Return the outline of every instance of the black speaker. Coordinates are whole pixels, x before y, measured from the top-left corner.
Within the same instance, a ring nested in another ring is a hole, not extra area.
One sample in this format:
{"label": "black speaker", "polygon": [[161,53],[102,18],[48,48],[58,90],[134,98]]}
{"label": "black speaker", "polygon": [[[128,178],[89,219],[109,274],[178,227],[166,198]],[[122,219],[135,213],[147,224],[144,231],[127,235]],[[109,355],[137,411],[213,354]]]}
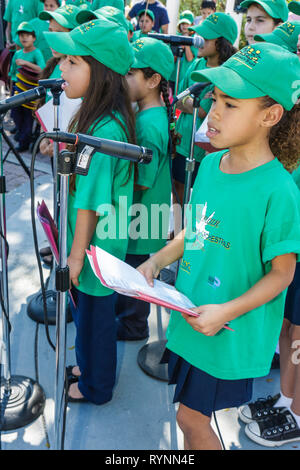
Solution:
{"label": "black speaker", "polygon": [[234,9],[235,12],[238,13],[245,13],[247,10],[247,8],[243,8],[239,5],[241,4],[243,0],[235,0]]}

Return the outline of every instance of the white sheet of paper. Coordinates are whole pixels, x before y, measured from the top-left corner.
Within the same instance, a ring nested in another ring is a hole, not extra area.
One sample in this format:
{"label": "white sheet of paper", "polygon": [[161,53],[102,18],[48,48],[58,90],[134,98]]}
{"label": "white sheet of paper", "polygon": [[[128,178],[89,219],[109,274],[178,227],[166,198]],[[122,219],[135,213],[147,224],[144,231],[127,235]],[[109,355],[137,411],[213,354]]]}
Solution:
{"label": "white sheet of paper", "polygon": [[[63,91],[60,96],[59,115],[59,129],[63,132],[67,132],[70,121],[77,111],[82,102],[81,98],[77,99],[69,99]],[[54,127],[54,120],[53,101],[53,97],[51,99],[36,111],[42,123],[43,128],[46,129],[46,132],[52,132]]]}
{"label": "white sheet of paper", "polygon": [[194,308],[195,306],[185,295],[179,292],[176,288],[156,279],[154,281],[154,287],[149,286],[142,274],[134,268],[98,247],[96,247],[96,251],[97,261],[103,278],[108,285],[131,293],[134,291],[150,296],[186,309]]}
{"label": "white sheet of paper", "polygon": [[205,142],[209,143],[210,141],[208,137],[207,138],[206,133],[208,129],[207,125],[208,121],[208,113],[201,125],[197,131],[195,135],[195,142]]}

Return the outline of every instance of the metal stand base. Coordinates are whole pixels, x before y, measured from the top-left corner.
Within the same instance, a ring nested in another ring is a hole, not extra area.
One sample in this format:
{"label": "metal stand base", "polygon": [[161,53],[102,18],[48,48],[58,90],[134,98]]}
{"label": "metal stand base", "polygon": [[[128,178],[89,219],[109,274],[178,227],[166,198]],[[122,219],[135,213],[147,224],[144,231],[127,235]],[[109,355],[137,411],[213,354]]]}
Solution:
{"label": "metal stand base", "polygon": [[[5,391],[5,387],[1,385],[0,393],[1,403],[1,413],[0,422],[1,430],[4,431],[12,430],[26,426],[37,419],[43,412],[45,405],[45,395],[43,390],[38,383],[27,377],[21,376],[11,376],[11,391],[9,395],[6,395]],[[4,379],[1,377],[1,384],[3,384]]]}
{"label": "metal stand base", "polygon": [[143,346],[140,350],[138,354],[137,359],[138,364],[145,373],[157,379],[164,381],[168,381],[168,364],[160,364],[161,359],[167,342],[166,340],[159,340],[147,344]]}
{"label": "metal stand base", "polygon": [[[45,323],[44,312],[44,306],[43,297],[42,293],[38,293],[31,299],[28,305],[27,309],[27,313],[30,318],[34,321],[38,323]],[[57,292],[49,289],[46,293],[47,314],[48,324],[51,325],[56,325],[56,302]],[[69,323],[73,321],[71,310],[68,304],[67,313],[67,322]]]}

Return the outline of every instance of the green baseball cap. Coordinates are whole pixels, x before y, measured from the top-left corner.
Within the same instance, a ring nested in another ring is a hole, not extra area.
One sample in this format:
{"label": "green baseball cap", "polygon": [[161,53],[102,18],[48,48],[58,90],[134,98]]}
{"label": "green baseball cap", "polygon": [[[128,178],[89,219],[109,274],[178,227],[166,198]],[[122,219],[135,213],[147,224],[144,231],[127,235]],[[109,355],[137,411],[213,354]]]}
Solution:
{"label": "green baseball cap", "polygon": [[151,68],[160,75],[168,81],[174,69],[174,57],[170,48],[168,45],[161,41],[156,39],[147,37],[143,37],[134,42],[132,46],[134,53],[134,62],[131,68]]}
{"label": "green baseball cap", "polygon": [[285,0],[244,0],[240,5],[241,8],[248,8],[251,4],[255,4],[255,3],[259,5],[273,18],[278,18],[282,20],[283,22],[287,21],[288,17],[288,9],[287,4]]}
{"label": "green baseball cap", "polygon": [[238,34],[238,28],[236,23],[234,19],[228,14],[221,12],[217,12],[208,16],[200,25],[196,26],[189,27],[189,30],[194,31],[199,35],[208,40],[215,39],[219,37],[223,37],[229,41],[232,45],[236,41]]}
{"label": "green baseball cap", "polygon": [[297,15],[300,15],[300,2],[298,1],[293,1],[295,0],[291,1],[288,5],[288,8],[289,10]]}
{"label": "green baseball cap", "polygon": [[295,53],[297,52],[297,48],[298,36],[300,33],[300,21],[288,21],[283,23],[273,30],[272,33],[259,35],[255,35],[254,38],[255,41],[263,41],[279,45],[289,50],[290,52]]}
{"label": "green baseball cap", "polygon": [[[61,0],[57,0],[57,2],[60,6],[61,4]],[[40,0],[40,2],[45,3],[45,0]]]}
{"label": "green baseball cap", "polygon": [[122,75],[125,75],[131,67],[133,62],[133,51],[127,37],[127,32],[124,28],[120,28],[119,24],[103,17],[83,24],[75,28],[69,32],[62,32],[58,33],[50,32],[44,32],[44,36],[51,48],[60,53],[68,55],[91,56],[109,68]]}
{"label": "green baseball cap", "polygon": [[36,36],[35,30],[34,29],[30,23],[25,21],[20,23],[16,31],[17,34],[23,32],[25,32],[33,34]]}
{"label": "green baseball cap", "polygon": [[80,8],[74,5],[68,5],[62,6],[53,11],[43,11],[39,13],[39,18],[42,20],[49,20],[53,19],[62,26],[66,28],[71,30],[79,25],[76,19],[77,14],[81,11]]}
{"label": "green baseball cap", "polygon": [[267,43],[262,43],[250,45],[245,47],[232,56],[224,63],[220,66],[201,71],[196,71],[191,74],[192,80],[202,82],[207,80],[211,82],[225,93],[234,98],[241,99],[247,99],[268,96],[288,110],[292,109],[300,94],[299,80],[300,74],[300,61],[296,54],[290,52],[275,44]]}
{"label": "green baseball cap", "polygon": [[98,5],[97,3],[98,8],[97,9],[107,6],[111,6],[117,8],[122,11],[124,12],[125,8],[124,0],[98,0]]}
{"label": "green baseball cap", "polygon": [[194,23],[194,15],[191,10],[187,10],[183,11],[180,15],[180,20],[184,19],[188,19],[192,25],[193,21]]}
{"label": "green baseball cap", "polygon": [[89,10],[82,10],[77,14],[76,19],[79,24],[81,24],[91,20],[96,19],[106,18],[122,26],[128,31],[128,24],[126,18],[121,10],[114,7],[109,6],[105,6],[100,8],[95,11]]}
{"label": "green baseball cap", "polygon": [[155,16],[153,12],[150,10],[148,8],[146,12],[146,9],[142,9],[144,10],[140,10],[137,14],[137,16],[139,19],[141,15],[145,13],[151,18],[154,23],[155,21]]}

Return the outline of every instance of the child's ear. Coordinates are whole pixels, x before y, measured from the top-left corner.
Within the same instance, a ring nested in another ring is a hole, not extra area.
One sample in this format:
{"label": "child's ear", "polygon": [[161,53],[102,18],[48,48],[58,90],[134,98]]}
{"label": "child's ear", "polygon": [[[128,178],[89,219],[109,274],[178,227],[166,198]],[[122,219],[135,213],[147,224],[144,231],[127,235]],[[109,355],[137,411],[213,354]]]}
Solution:
{"label": "child's ear", "polygon": [[157,73],[154,73],[150,78],[148,83],[150,88],[154,88],[158,87],[161,81],[161,75]]}
{"label": "child's ear", "polygon": [[277,103],[276,103],[264,109],[264,113],[263,117],[262,122],[261,121],[263,127],[272,127],[276,125],[281,119],[283,115],[284,111],[283,106]]}

